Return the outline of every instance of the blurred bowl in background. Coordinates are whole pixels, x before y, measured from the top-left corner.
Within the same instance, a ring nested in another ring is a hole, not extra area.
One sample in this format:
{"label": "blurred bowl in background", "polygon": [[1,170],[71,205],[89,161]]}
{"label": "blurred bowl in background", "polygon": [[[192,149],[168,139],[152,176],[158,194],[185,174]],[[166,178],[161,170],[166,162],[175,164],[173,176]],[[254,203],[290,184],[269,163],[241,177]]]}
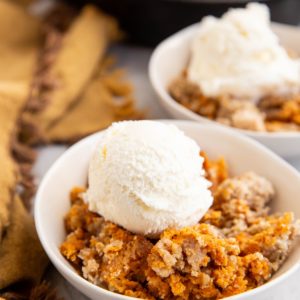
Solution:
{"label": "blurred bowl in background", "polygon": [[[161,103],[170,114],[172,116],[177,119],[181,119],[197,121],[204,124],[212,124],[223,127],[225,126],[193,112],[177,102],[171,97],[168,91],[168,87],[171,81],[186,68],[190,53],[190,44],[198,29],[199,23],[186,28],[171,36],[158,45],[151,57],[149,65],[149,75],[151,83],[158,96]],[[300,158],[300,132],[259,132],[248,130],[244,130],[231,127],[232,130],[237,131],[250,137],[265,145],[279,155],[286,158]],[[300,28],[294,26],[272,23],[272,30],[279,36],[281,43],[289,49],[293,49],[300,54]]]}
{"label": "blurred bowl in background", "polygon": [[[95,3],[104,10],[118,18],[122,27],[128,33],[129,41],[149,46],[153,46],[168,36],[185,27],[201,20],[201,18],[207,15],[211,15],[220,16],[231,7],[244,7],[247,3],[255,1],[243,0],[149,0],[78,0],[65,0],[72,4],[81,5],[87,3]],[[257,2],[266,3],[270,8],[273,21],[291,24],[296,24],[300,23],[300,0],[262,0]]]}

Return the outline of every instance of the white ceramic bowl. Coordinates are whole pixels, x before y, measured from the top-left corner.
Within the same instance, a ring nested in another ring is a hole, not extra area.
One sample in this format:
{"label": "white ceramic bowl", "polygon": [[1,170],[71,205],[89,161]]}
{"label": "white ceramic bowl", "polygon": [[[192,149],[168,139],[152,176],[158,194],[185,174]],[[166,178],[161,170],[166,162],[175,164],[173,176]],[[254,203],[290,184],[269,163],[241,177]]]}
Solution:
{"label": "white ceramic bowl", "polygon": [[[77,274],[72,267],[59,252],[59,247],[66,235],[63,220],[70,206],[69,199],[69,192],[75,186],[86,186],[88,165],[91,155],[102,136],[102,131],[84,139],[73,146],[62,155],[54,164],[45,176],[38,190],[35,202],[35,219],[37,231],[42,244],[51,261],[61,274],[76,288],[92,299],[133,299],[131,298],[113,293],[90,283]],[[224,156],[230,167],[231,174],[240,174],[246,171],[252,170],[270,179],[276,187],[277,196],[272,205],[273,211],[293,211],[297,217],[300,217],[300,208],[298,199],[300,192],[300,176],[298,172],[276,155],[258,143],[231,130],[213,126],[204,126],[196,122],[175,121],[163,121],[175,124],[189,136],[196,140],[209,156],[213,158]],[[266,299],[271,299],[270,295],[276,295],[282,284],[283,280],[289,277],[300,266],[300,245],[298,245],[278,272],[271,281],[256,289],[227,299],[254,299],[259,300]]]}
{"label": "white ceramic bowl", "polygon": [[[159,44],[152,54],[149,65],[149,74],[152,85],[156,92],[162,104],[173,117],[180,119],[194,120],[203,123],[212,123],[221,126],[225,126],[199,115],[186,108],[174,100],[169,94],[167,88],[171,81],[183,71],[187,65],[190,53],[190,44],[197,31],[199,24],[195,24],[182,30],[168,38]],[[273,133],[234,129],[255,139],[271,149],[278,154],[285,157],[300,157],[300,133],[294,132],[283,132]],[[274,23],[272,27],[279,37],[282,43],[289,49],[293,49],[300,53],[300,28],[293,26],[285,25]]]}

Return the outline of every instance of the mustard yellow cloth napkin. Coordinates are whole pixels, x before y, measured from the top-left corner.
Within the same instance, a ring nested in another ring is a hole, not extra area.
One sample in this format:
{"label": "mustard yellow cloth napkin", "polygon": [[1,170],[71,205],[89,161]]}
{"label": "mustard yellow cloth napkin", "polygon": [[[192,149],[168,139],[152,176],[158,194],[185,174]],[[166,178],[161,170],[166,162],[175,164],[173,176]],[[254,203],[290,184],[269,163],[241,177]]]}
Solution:
{"label": "mustard yellow cloth napkin", "polygon": [[[33,133],[31,144],[35,142],[35,138],[39,137],[43,140],[46,130],[49,128],[60,118],[64,116],[65,112],[75,103],[88,85],[96,70],[99,63],[102,59],[109,41],[117,36],[117,24],[115,20],[99,11],[96,7],[87,4],[73,21],[67,30],[62,35],[60,45],[56,47],[53,61],[46,75],[49,80],[56,83],[57,86],[49,91],[45,91],[47,99],[46,104],[38,111],[28,111],[22,116],[25,123],[29,124],[36,129]],[[40,94],[40,98],[46,96]]]}
{"label": "mustard yellow cloth napkin", "polygon": [[17,194],[17,189],[22,176],[19,166],[13,158],[12,149],[17,131],[18,121],[26,103],[29,89],[34,71],[41,41],[41,25],[38,20],[27,14],[22,6],[16,4],[12,1],[0,0],[0,123],[0,159],[1,163],[0,176],[0,290],[20,281],[25,281],[32,284],[37,283],[40,279],[48,260],[41,247],[36,233],[31,215],[25,209]]}

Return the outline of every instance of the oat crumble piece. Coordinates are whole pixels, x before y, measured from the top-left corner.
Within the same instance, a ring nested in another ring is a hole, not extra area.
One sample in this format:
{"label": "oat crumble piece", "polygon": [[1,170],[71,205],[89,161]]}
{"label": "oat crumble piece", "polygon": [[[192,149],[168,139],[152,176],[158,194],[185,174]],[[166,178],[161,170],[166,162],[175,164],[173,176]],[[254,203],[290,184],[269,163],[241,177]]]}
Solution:
{"label": "oat crumble piece", "polygon": [[229,202],[234,199],[237,199],[246,201],[251,209],[259,213],[263,211],[274,196],[275,192],[271,182],[264,177],[260,176],[253,172],[248,172],[239,176],[233,177],[226,180],[219,185],[214,196],[215,196],[215,204]]}
{"label": "oat crumble piece", "polygon": [[264,115],[255,105],[255,104],[249,101],[245,101],[236,99],[232,99],[228,97],[218,99],[219,103],[219,109],[216,118],[216,120],[227,125],[238,128],[247,130],[260,131],[265,131]]}
{"label": "oat crumble piece", "polygon": [[201,92],[199,88],[196,84],[189,82],[184,76],[180,76],[174,80],[171,84],[169,88],[170,93],[172,97],[185,107],[201,115],[212,119],[216,118],[217,113],[219,104],[214,99],[205,97]]}
{"label": "oat crumble piece", "polygon": [[269,210],[268,204],[272,199],[275,193],[272,184],[266,179],[252,172],[247,172],[242,175],[229,178],[222,182],[214,192],[214,202],[212,208],[207,212],[202,221],[213,225],[221,229],[226,236],[234,236],[240,232],[245,231],[250,226],[251,222],[261,216],[266,217]]}
{"label": "oat crumble piece", "polygon": [[299,225],[294,220],[294,215],[291,213],[285,213],[283,214],[276,214],[263,218],[261,217],[251,222],[250,226],[244,231],[236,235],[236,238],[241,248],[243,254],[247,253],[258,252],[268,259],[271,265],[273,272],[277,271],[287,257],[292,247],[293,242],[299,234]]}

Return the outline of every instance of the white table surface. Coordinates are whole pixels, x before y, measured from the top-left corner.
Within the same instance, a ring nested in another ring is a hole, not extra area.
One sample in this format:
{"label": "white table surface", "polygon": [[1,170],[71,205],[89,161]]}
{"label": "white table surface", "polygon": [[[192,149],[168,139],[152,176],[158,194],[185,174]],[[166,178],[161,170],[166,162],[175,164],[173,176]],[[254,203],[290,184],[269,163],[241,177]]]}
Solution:
{"label": "white table surface", "polygon": [[[148,71],[148,61],[151,53],[151,49],[125,46],[117,46],[111,50],[118,57],[119,65],[126,68],[128,76],[135,85],[136,95],[139,107],[146,109],[149,119],[163,119],[170,118],[160,105],[154,92],[152,89],[147,75]],[[47,170],[51,165],[67,148],[63,146],[48,146],[40,149],[38,158],[34,169],[34,173],[37,179],[37,183],[39,182]],[[47,273],[47,278],[57,290],[60,296],[61,296],[66,300],[87,300],[88,298],[84,296],[63,279],[61,275],[52,266]],[[280,289],[276,289],[276,293],[266,300],[300,300],[300,269],[296,273],[282,283]],[[300,156],[298,160],[294,160],[288,161],[300,171]],[[98,300],[105,300],[104,298]]]}

